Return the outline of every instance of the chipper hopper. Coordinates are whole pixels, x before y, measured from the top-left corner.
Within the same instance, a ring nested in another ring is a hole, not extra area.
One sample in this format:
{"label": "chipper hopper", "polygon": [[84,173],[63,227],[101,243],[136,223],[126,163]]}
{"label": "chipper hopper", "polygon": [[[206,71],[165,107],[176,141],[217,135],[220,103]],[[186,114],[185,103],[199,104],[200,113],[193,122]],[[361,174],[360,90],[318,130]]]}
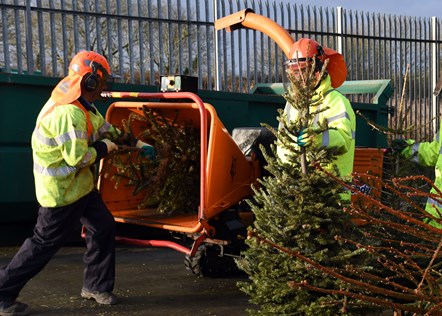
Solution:
{"label": "chipper hopper", "polygon": [[[214,107],[204,102],[195,94],[187,92],[142,93],[111,92],[104,96],[116,98],[134,98],[134,100],[114,102],[108,109],[106,115],[107,121],[116,126],[122,128],[122,122],[126,121],[133,112],[141,117],[146,109],[154,110],[177,124],[193,124],[194,129],[199,130],[200,180],[194,190],[199,190],[199,205],[195,208],[179,214],[161,213],[153,206],[140,208],[139,206],[144,197],[142,191],[135,195],[132,187],[120,182],[117,188],[110,177],[100,176],[99,188],[104,200],[117,222],[161,229],[183,238],[175,240],[150,240],[116,237],[118,241],[143,246],[170,247],[185,254],[185,265],[198,275],[216,275],[235,268],[233,257],[239,255],[246,232],[246,226],[252,222],[252,213],[240,207],[241,201],[252,195],[252,185],[259,176],[260,169],[257,160],[243,154],[218,117]],[[146,122],[134,120],[132,124],[134,135],[139,135]],[[116,170],[109,170],[108,174],[116,173]]]}

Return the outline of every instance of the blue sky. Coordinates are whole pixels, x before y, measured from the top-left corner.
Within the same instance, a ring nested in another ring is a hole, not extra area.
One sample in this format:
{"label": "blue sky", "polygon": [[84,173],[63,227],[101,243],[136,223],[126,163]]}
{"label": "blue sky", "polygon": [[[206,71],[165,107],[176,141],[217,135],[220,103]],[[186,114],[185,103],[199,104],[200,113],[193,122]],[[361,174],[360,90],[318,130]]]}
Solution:
{"label": "blue sky", "polygon": [[[441,0],[426,0],[422,1],[410,0],[345,0],[297,0],[296,4],[300,4],[314,6],[329,7],[334,8],[340,6],[347,10],[353,10],[375,13],[382,13],[394,15],[410,16],[426,18],[435,16],[439,19],[442,19],[442,4]],[[293,0],[288,1],[293,4]]]}

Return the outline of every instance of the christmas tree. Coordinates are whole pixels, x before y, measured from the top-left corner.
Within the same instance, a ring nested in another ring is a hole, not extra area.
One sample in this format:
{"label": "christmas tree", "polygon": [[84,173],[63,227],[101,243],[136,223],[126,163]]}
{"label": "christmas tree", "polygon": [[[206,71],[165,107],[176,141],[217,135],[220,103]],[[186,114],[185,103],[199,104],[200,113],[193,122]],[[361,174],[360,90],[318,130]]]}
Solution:
{"label": "christmas tree", "polygon": [[[304,146],[298,146],[300,131],[306,132],[309,139],[329,129],[327,121],[319,122],[313,127],[313,119],[318,113],[322,101],[316,90],[326,70],[327,60],[320,73],[315,72],[315,63],[304,68],[298,76],[288,74],[291,85],[284,97],[300,114],[296,120],[289,120],[283,111],[279,112],[280,129],[276,130],[267,126],[276,135],[276,144],[287,152],[284,161],[277,153],[274,144],[270,153],[264,152],[270,175],[260,181],[261,186],[256,188],[253,201],[249,201],[256,220],[249,233],[253,238],[246,240],[249,247],[245,252],[243,259],[238,261],[238,266],[248,274],[250,280],[239,283],[239,288],[250,296],[250,301],[257,305],[257,310],[251,310],[250,314],[281,315],[343,315],[347,313],[348,300],[332,293],[322,293],[292,286],[293,282],[309,284],[315,287],[330,289],[345,289],[344,282],[328,275],[311,264],[277,248],[280,247],[309,258],[320,265],[344,269],[345,265],[359,252],[364,252],[335,239],[335,235],[341,235],[344,230],[352,231],[352,225],[348,215],[343,210],[345,204],[340,195],[343,191],[343,185],[325,175],[320,167],[331,166],[336,153],[331,150],[311,142]],[[262,243],[263,239],[272,243]]]}

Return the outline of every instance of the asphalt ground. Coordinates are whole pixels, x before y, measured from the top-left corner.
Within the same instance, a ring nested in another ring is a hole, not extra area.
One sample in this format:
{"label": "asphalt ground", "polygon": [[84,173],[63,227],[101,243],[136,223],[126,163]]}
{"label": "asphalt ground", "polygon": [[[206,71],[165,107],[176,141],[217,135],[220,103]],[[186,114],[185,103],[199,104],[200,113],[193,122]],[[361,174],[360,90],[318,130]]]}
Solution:
{"label": "asphalt ground", "polygon": [[[118,247],[116,254],[116,283],[114,293],[119,297],[119,304],[111,306],[103,306],[96,303],[92,300],[86,300],[80,297],[80,292],[82,284],[82,255],[85,249],[78,246],[69,246],[61,249],[40,274],[30,280],[21,293],[18,300],[28,304],[32,310],[32,315],[138,315],[230,315],[247,315],[245,309],[250,307],[247,296],[238,289],[236,282],[246,278],[240,275],[220,278],[198,278],[185,269],[183,262],[184,255],[174,250],[163,248],[134,248]],[[6,265],[19,247],[0,247],[0,266]]]}
{"label": "asphalt ground", "polygon": [[[119,297],[119,304],[111,306],[102,306],[91,300],[86,300],[80,297],[83,268],[82,258],[85,248],[82,242],[77,240],[64,247],[56,254],[45,268],[24,287],[18,299],[31,307],[32,311],[31,315],[81,316],[86,315],[160,315],[169,316],[178,315],[182,316],[191,315],[212,315],[225,316],[247,315],[246,309],[254,307],[248,303],[248,297],[237,288],[237,281],[246,280],[246,275],[235,275],[221,278],[197,277],[184,267],[184,254],[169,248],[138,248],[119,245],[116,251],[116,281],[114,293]],[[18,249],[19,243],[12,245],[0,245],[0,267],[6,265]]]}

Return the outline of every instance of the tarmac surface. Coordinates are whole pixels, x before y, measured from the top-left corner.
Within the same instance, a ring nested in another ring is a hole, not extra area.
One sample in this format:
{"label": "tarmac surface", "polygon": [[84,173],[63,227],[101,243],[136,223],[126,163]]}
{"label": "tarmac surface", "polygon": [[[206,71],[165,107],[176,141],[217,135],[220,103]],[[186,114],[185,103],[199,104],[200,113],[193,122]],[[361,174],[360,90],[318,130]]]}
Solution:
{"label": "tarmac surface", "polygon": [[[207,315],[247,315],[246,309],[252,307],[248,302],[248,297],[238,289],[236,283],[241,280],[246,280],[246,275],[239,275],[220,278],[198,278],[184,267],[184,254],[168,248],[135,248],[118,246],[116,253],[116,283],[114,293],[119,297],[119,304],[111,306],[103,306],[96,303],[92,300],[86,300],[80,297],[80,292],[82,285],[82,273],[83,267],[82,258],[85,248],[81,245],[76,244],[61,249],[52,259],[42,272],[29,281],[19,296],[18,300],[31,306],[32,311],[31,315],[81,316],[86,315],[160,315],[166,316]],[[0,250],[0,267],[6,265],[18,249],[18,246],[2,246]]]}

